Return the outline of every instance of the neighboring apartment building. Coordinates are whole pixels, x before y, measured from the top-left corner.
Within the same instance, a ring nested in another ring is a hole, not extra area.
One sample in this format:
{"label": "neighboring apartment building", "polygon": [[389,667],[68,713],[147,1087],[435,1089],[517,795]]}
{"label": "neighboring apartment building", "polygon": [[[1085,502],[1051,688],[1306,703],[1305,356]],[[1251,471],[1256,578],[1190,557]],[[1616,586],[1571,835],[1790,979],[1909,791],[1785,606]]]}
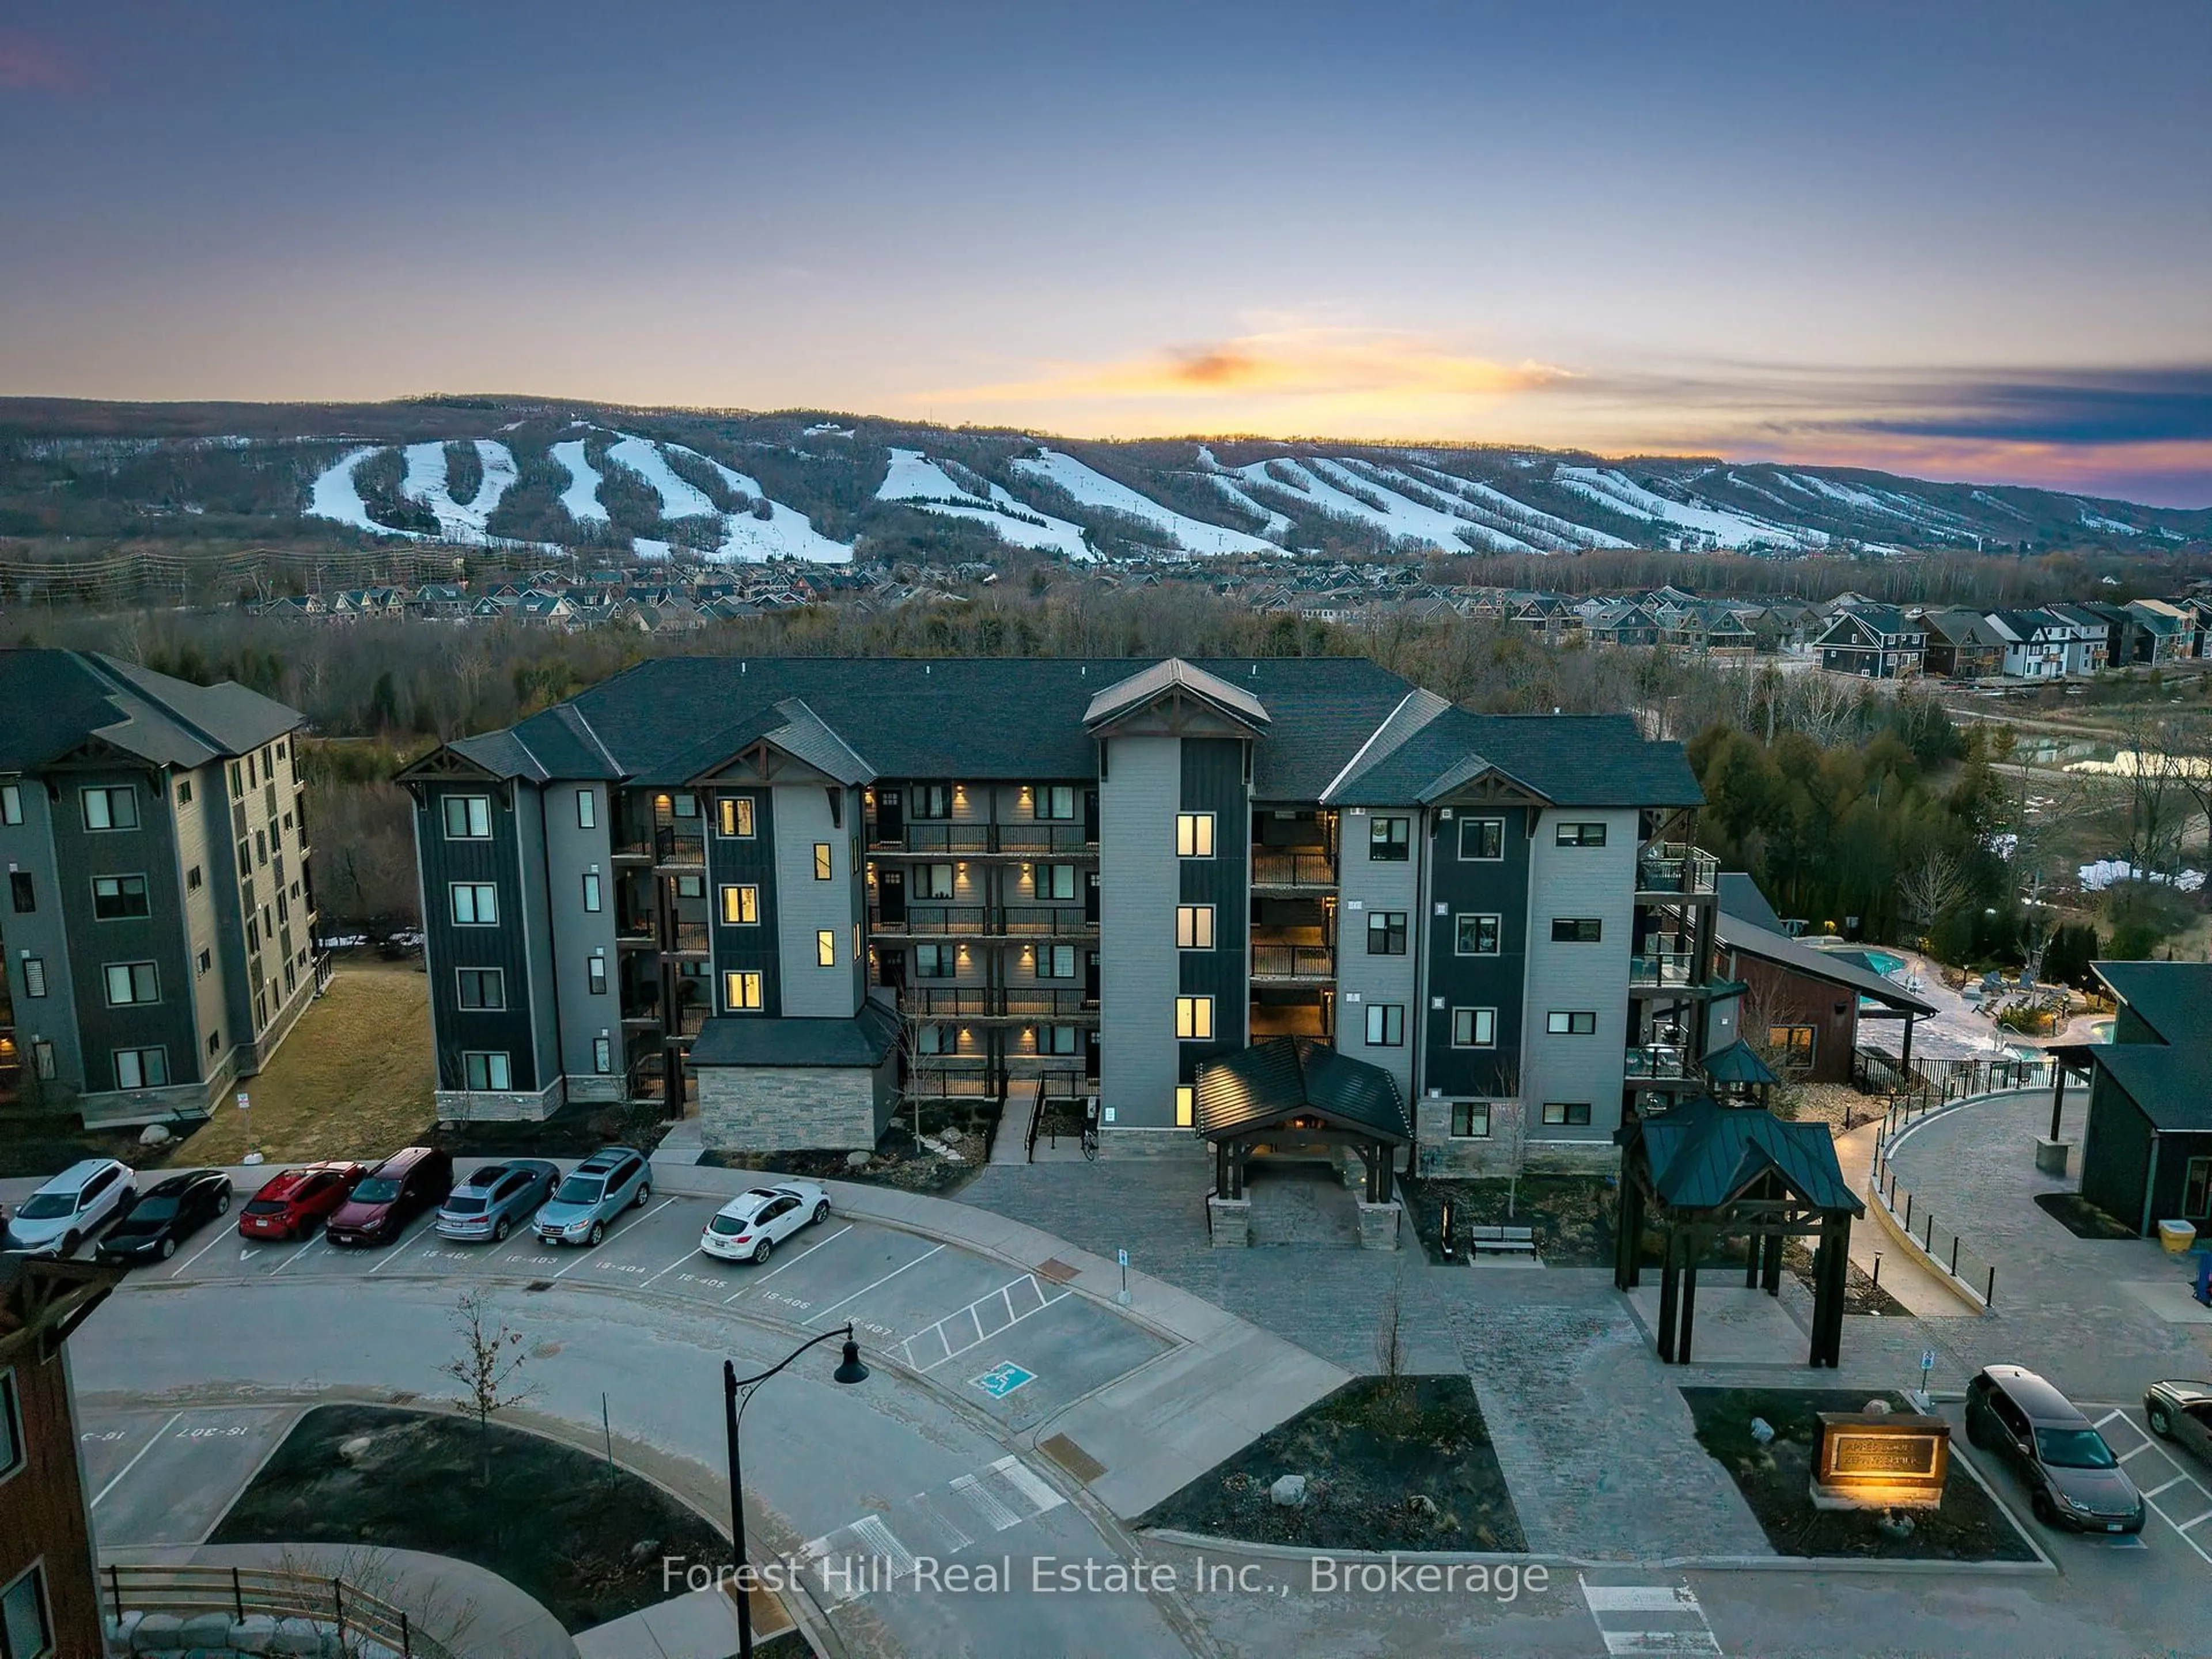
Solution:
{"label": "neighboring apartment building", "polygon": [[1678,744],[1644,741],[1629,718],[1474,716],[1363,660],[857,660],[703,658],[653,660],[507,730],[452,742],[400,775],[414,794],[442,1115],[540,1118],[571,1101],[696,1097],[709,1146],[872,1146],[901,1091],[988,1097],[1032,1089],[1097,1100],[1109,1146],[1189,1133],[1198,1069],[1271,1036],[1308,1038],[1382,1068],[1412,1102],[1431,1161],[1480,1162],[1496,1108],[1528,1109],[1529,1141],[1605,1157],[1631,1093],[1684,1087],[1711,981],[1713,865],[1676,830],[1701,798]]}
{"label": "neighboring apartment building", "polygon": [[0,651],[0,857],[9,883],[0,926],[21,1092],[72,1100],[89,1127],[126,1125],[204,1115],[238,1080],[260,1070],[315,991],[314,903],[302,792],[295,771],[298,713],[234,684],[201,687],[99,655],[57,650]]}

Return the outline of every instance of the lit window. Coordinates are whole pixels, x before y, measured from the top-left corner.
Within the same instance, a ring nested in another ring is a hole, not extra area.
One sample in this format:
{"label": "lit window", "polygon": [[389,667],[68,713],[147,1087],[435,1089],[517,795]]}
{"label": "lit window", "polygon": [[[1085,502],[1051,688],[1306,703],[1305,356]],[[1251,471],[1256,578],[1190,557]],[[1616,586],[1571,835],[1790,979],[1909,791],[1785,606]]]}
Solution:
{"label": "lit window", "polygon": [[1194,1121],[1194,1087],[1191,1085],[1178,1085],[1176,1091],[1175,1103],[1175,1125],[1179,1127],[1191,1127]]}
{"label": "lit window", "polygon": [[725,1005],[728,1012],[757,1012],[763,1006],[763,975],[759,970],[727,971],[723,975]]}
{"label": "lit window", "polygon": [[94,878],[94,918],[106,920],[146,917],[149,913],[146,878],[141,875]]}
{"label": "lit window", "polygon": [[1405,1006],[1397,1004],[1369,1004],[1365,1011],[1366,1042],[1369,1046],[1403,1047]]}
{"label": "lit window", "polygon": [[723,923],[732,925],[757,925],[759,921],[759,888],[751,884],[732,884],[720,887],[720,914]]}
{"label": "lit window", "polygon": [[813,843],[813,879],[824,883],[832,880],[834,872],[832,844],[824,842]]}
{"label": "lit window", "polygon": [[1545,1126],[1587,1127],[1591,1121],[1591,1106],[1586,1103],[1545,1103],[1541,1109],[1541,1121]]}
{"label": "lit window", "polygon": [[1463,1139],[1487,1139],[1491,1133],[1491,1104],[1486,1102],[1454,1102],[1452,1108],[1451,1137]]}
{"label": "lit window", "polygon": [[167,1086],[166,1048],[152,1048],[115,1050],[113,1055],[117,1089],[134,1090]]}
{"label": "lit window", "polygon": [[1177,856],[1187,858],[1211,858],[1214,856],[1215,815],[1210,812],[1178,814],[1176,818]]}
{"label": "lit window", "polygon": [[510,1058],[507,1053],[466,1052],[463,1055],[465,1088],[471,1091],[506,1091],[513,1086]]}
{"label": "lit window", "polygon": [[490,800],[487,795],[447,795],[442,804],[445,838],[457,840],[489,839],[490,836]]}
{"label": "lit window", "polygon": [[583,873],[581,883],[583,908],[588,913],[599,913],[603,907],[603,890],[600,875],[594,871]]}
{"label": "lit window", "polygon": [[159,1000],[158,975],[154,963],[106,963],[103,970],[107,1005],[116,1006],[155,1003]]}
{"label": "lit window", "polygon": [[1595,1030],[1595,1013],[1591,1011],[1550,1011],[1547,1015],[1547,1035],[1593,1035]]}
{"label": "lit window", "polygon": [[1462,915],[1456,917],[1455,953],[1463,956],[1498,954],[1500,951],[1500,918],[1494,915]]}
{"label": "lit window", "polygon": [[751,838],[755,836],[755,801],[750,796],[723,796],[718,800],[718,829],[720,835],[726,837]]}
{"label": "lit window", "polygon": [[[458,926],[493,926],[498,923],[497,890],[492,884],[453,884],[450,889],[452,921]],[[596,908],[593,900],[595,877],[586,877],[586,908]]]}
{"label": "lit window", "polygon": [[135,792],[130,786],[83,789],[81,793],[83,823],[88,830],[99,831],[134,830],[138,824]]}
{"label": "lit window", "polygon": [[1599,918],[1553,918],[1552,924],[1552,940],[1559,943],[1601,943],[1602,922]]}
{"label": "lit window", "polygon": [[1490,1048],[1496,1044],[1496,1010],[1490,1008],[1454,1008],[1452,1012],[1452,1046],[1455,1048]]}
{"label": "lit window", "polygon": [[834,930],[823,929],[817,932],[817,965],[824,968],[836,966],[836,933]]}
{"label": "lit window", "polygon": [[1212,1039],[1214,1030],[1214,998],[1211,996],[1182,996],[1175,999],[1176,1037],[1180,1040],[1208,1041]]}
{"label": "lit window", "polygon": [[1178,948],[1191,950],[1212,950],[1215,943],[1215,907],[1212,905],[1182,905],[1176,910],[1176,933]]}
{"label": "lit window", "polygon": [[1504,855],[1504,821],[1497,818],[1462,818],[1459,824],[1459,856],[1462,860],[1494,861],[1502,860]]}
{"label": "lit window", "polygon": [[1555,827],[1555,845],[1561,847],[1586,848],[1599,848],[1607,845],[1607,824],[1602,822],[1562,822]]}
{"label": "lit window", "polygon": [[1370,837],[1370,861],[1408,861],[1410,854],[1410,819],[1401,816],[1379,816],[1371,820]]}
{"label": "lit window", "polygon": [[459,1006],[464,1010],[482,1011],[497,1011],[505,1009],[503,971],[497,969],[457,969]]}

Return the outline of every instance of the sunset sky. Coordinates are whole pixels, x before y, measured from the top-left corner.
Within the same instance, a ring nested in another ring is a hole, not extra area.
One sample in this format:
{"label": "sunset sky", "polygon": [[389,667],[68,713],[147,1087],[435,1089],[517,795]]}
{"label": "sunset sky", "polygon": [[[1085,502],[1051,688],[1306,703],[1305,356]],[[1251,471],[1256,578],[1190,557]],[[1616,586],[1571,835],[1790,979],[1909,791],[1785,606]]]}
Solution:
{"label": "sunset sky", "polygon": [[370,399],[430,391],[494,391],[760,409],[800,406],[1103,435],[1212,432],[1467,439],[1865,465],[1936,477],[2008,479],[2193,507],[2212,501],[2212,0],[1781,3],[1108,4],[220,3],[0,3],[0,395]]}

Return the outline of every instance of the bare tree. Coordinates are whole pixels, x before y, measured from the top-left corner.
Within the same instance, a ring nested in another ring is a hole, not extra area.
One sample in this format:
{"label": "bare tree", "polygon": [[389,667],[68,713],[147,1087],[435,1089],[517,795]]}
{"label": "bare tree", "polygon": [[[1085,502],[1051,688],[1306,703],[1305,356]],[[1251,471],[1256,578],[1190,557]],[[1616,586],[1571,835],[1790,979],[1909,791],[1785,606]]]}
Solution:
{"label": "bare tree", "polygon": [[1747,989],[1739,1007],[1738,1036],[1779,1080],[1768,1089],[1767,1105],[1778,1117],[1795,1118],[1805,1096],[1802,1055],[1793,1052],[1786,1041],[1777,1041],[1777,1032],[1808,1023],[1803,1007],[1783,988],[1779,977],[1753,971],[1745,975]]}
{"label": "bare tree", "polygon": [[538,1383],[520,1380],[527,1357],[522,1348],[522,1336],[494,1316],[482,1291],[465,1291],[455,1306],[454,1327],[462,1338],[461,1352],[438,1367],[440,1372],[458,1381],[465,1391],[457,1404],[475,1419],[478,1426],[483,1486],[490,1485],[489,1427],[492,1416],[534,1398],[540,1390]]}
{"label": "bare tree", "polygon": [[1898,879],[1897,892],[1905,915],[1923,930],[1931,927],[1941,915],[1969,894],[1972,885],[1961,860],[1954,854],[1942,848],[1930,848],[1917,862],[1907,867]]}

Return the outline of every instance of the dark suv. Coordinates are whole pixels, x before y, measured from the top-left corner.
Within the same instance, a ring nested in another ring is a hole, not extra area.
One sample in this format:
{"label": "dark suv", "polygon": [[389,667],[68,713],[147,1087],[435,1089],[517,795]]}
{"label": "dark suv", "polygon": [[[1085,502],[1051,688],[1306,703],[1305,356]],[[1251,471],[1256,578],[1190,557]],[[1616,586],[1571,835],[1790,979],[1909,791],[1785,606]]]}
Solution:
{"label": "dark suv", "polygon": [[2146,1508],[2142,1497],[2096,1428],[2056,1388],[2037,1374],[2017,1365],[2000,1364],[1984,1368],[1968,1384],[1966,1405],[1966,1435],[1975,1447],[1999,1453],[2028,1486],[2034,1514],[2045,1525],[2102,1533],[2137,1534],[2145,1525]]}
{"label": "dark suv", "polygon": [[396,1238],[415,1214],[437,1207],[453,1189],[453,1174],[451,1155],[435,1147],[407,1147],[383,1161],[356,1184],[348,1198],[325,1223],[325,1237],[332,1246],[380,1244]]}

